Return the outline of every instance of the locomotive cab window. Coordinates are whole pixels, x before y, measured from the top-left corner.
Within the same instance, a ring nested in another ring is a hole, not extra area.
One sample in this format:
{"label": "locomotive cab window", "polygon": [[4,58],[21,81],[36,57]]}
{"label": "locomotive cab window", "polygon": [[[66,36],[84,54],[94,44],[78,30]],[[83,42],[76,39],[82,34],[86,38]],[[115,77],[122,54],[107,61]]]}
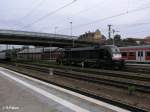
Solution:
{"label": "locomotive cab window", "polygon": [[120,52],[119,48],[118,48],[114,46],[114,47],[111,48],[113,54],[120,54]]}

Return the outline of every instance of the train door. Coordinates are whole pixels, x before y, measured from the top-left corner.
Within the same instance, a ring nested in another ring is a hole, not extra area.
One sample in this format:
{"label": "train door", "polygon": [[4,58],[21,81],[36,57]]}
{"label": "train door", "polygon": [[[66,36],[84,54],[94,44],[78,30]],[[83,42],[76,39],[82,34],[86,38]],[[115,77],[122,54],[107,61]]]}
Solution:
{"label": "train door", "polygon": [[145,58],[145,54],[144,51],[137,51],[137,60],[136,58],[137,62],[144,62],[145,60],[144,56]]}

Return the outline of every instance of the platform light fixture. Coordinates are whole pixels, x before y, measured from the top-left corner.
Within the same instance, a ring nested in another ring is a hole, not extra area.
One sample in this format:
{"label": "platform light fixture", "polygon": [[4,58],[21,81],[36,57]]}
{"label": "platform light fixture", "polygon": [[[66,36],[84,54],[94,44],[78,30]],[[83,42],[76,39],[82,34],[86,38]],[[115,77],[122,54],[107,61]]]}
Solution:
{"label": "platform light fixture", "polygon": [[72,47],[74,47],[74,41],[72,33],[72,20],[70,23],[70,35],[72,39]]}

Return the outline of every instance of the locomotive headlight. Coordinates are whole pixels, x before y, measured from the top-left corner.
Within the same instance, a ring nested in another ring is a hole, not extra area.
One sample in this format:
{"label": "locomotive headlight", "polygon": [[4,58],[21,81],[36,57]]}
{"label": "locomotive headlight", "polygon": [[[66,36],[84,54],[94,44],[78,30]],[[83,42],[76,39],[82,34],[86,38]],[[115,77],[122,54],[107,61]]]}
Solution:
{"label": "locomotive headlight", "polygon": [[113,54],[113,58],[112,56],[113,59],[118,59],[122,58],[121,54]]}

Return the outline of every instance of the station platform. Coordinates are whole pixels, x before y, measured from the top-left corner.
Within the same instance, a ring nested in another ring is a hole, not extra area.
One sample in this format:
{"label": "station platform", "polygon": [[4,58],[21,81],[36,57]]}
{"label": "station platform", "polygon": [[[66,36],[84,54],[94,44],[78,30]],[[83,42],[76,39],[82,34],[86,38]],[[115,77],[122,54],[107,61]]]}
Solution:
{"label": "station platform", "polygon": [[0,67],[0,112],[129,112],[129,111],[113,105],[94,99],[65,89],[59,87],[39,80],[32,78],[16,72]]}

